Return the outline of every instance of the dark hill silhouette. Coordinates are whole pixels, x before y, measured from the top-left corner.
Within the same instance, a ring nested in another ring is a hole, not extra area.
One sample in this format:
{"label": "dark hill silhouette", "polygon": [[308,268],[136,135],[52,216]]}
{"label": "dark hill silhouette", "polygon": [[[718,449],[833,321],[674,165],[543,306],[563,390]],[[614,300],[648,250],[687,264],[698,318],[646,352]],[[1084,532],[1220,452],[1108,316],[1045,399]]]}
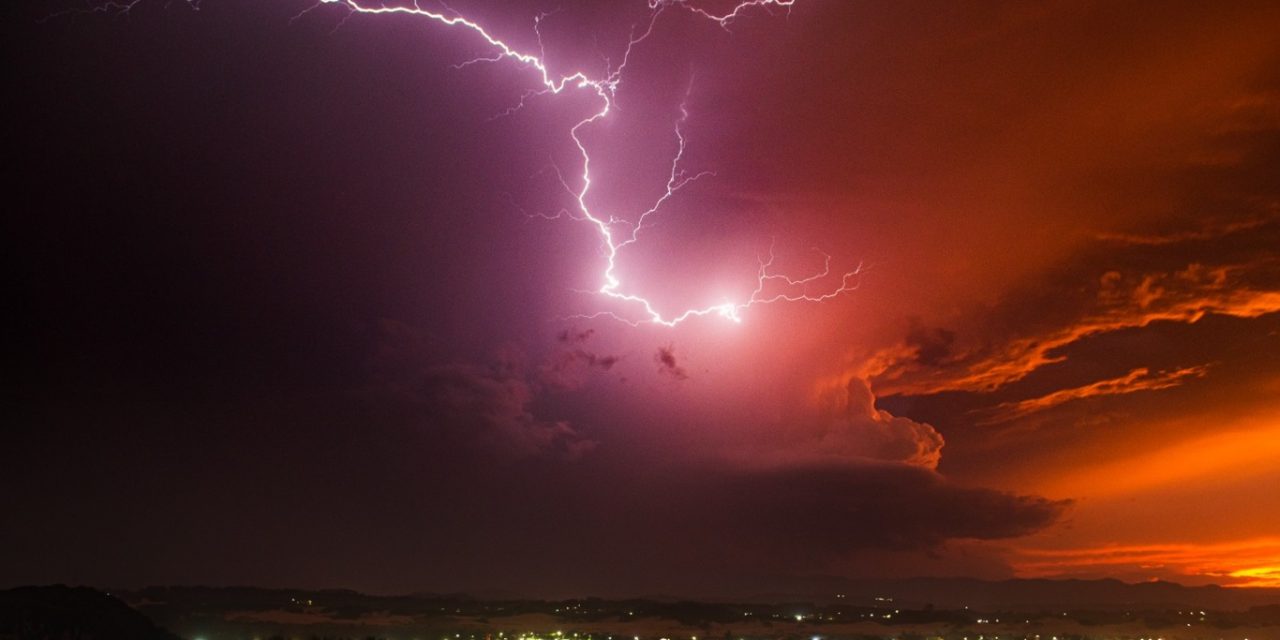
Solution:
{"label": "dark hill silhouette", "polygon": [[[740,588],[737,593],[666,596],[647,594],[639,598],[603,598],[605,602],[645,601],[659,603],[690,601],[709,603],[815,603],[884,606],[884,597],[904,608],[921,608],[930,603],[940,609],[1023,610],[1153,610],[1189,608],[1241,611],[1269,605],[1280,605],[1280,589],[1258,588],[1227,588],[1214,585],[1186,586],[1169,582],[1126,583],[1115,579],[1079,580],[1024,579],[986,580],[967,578],[920,578],[889,580],[856,580],[822,577],[792,578],[763,580]],[[119,592],[129,602],[167,603],[145,608],[149,615],[159,609],[210,606],[226,609],[261,610],[311,598],[331,606],[374,607],[393,612],[413,613],[442,607],[481,610],[496,602],[534,604],[540,600],[505,593],[503,597],[479,597],[456,593],[420,593],[411,595],[375,596],[348,590],[267,589],[247,587],[170,586]]]}
{"label": "dark hill silhouette", "polygon": [[891,597],[900,605],[914,607],[932,604],[940,608],[961,608],[967,606],[977,609],[1050,610],[1057,608],[1111,610],[1191,607],[1238,611],[1265,605],[1280,605],[1280,588],[1228,588],[1215,585],[1189,586],[1164,581],[1128,583],[1113,579],[1022,579],[988,580],[968,578],[918,578],[887,580],[854,580],[836,577],[814,576],[776,580],[775,589],[744,594],[738,598],[752,602],[829,601],[834,593],[844,594],[844,602],[866,602],[878,597]]}
{"label": "dark hill silhouette", "polygon": [[152,621],[117,598],[91,588],[54,585],[50,586],[26,586],[0,591],[0,640],[36,640],[73,638],[78,640],[179,640],[179,637],[156,626]]}

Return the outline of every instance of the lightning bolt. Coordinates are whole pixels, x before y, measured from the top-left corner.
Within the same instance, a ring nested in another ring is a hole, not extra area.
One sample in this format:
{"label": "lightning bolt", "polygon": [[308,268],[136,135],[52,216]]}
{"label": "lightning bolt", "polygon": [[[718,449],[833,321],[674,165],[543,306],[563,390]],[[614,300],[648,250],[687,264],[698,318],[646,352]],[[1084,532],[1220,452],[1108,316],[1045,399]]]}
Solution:
{"label": "lightning bolt", "polygon": [[594,212],[586,201],[593,186],[591,155],[580,134],[584,129],[608,117],[615,107],[616,93],[633,50],[653,33],[658,17],[667,9],[681,9],[713,22],[725,30],[746,11],[758,8],[791,8],[795,0],[743,0],[724,13],[715,13],[681,0],[649,0],[650,17],[643,30],[633,30],[620,63],[598,78],[582,71],[558,76],[549,71],[539,25],[549,14],[541,14],[534,20],[539,52],[535,54],[519,51],[474,22],[441,2],[442,11],[424,8],[418,0],[399,5],[369,4],[361,0],[320,0],[305,13],[324,5],[339,5],[353,14],[409,16],[471,31],[491,47],[491,53],[459,64],[454,68],[510,60],[536,72],[543,88],[523,93],[518,104],[495,117],[509,115],[537,96],[559,94],[569,88],[591,92],[599,99],[600,108],[571,127],[568,133],[579,151],[581,171],[576,189],[560,174],[560,181],[575,203],[577,211],[567,212],[570,218],[592,225],[602,241],[605,257],[601,286],[594,292],[638,309],[637,317],[625,317],[609,311],[574,317],[583,318],[610,317],[635,326],[648,323],[673,327],[692,318],[716,315],[740,323],[744,311],[751,306],[779,302],[823,302],[856,288],[862,265],[839,276],[839,284],[819,293],[809,293],[809,288],[832,276],[830,256],[824,253],[824,270],[802,278],[793,278],[774,272],[774,253],[771,245],[768,258],[759,260],[756,288],[741,302],[728,301],[664,316],[648,298],[626,291],[616,269],[621,250],[637,242],[641,231],[650,225],[649,219],[680,189],[712,173],[689,174],[680,167],[687,143],[683,129],[689,114],[683,102],[674,133],[678,144],[664,192],[633,223]]}

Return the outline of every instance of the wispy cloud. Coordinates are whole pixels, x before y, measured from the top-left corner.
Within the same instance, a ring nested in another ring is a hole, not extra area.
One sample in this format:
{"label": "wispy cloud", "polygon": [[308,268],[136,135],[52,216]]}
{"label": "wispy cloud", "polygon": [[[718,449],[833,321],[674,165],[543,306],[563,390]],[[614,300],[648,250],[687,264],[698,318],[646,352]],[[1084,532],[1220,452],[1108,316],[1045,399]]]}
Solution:
{"label": "wispy cloud", "polygon": [[1252,219],[1209,224],[1197,229],[1145,234],[1137,233],[1127,233],[1105,232],[1096,235],[1097,239],[1117,244],[1143,246],[1161,246],[1189,242],[1212,240],[1261,227],[1271,222],[1263,218]]}
{"label": "wispy cloud", "polygon": [[1196,263],[1174,272],[1135,274],[1107,271],[1098,280],[1089,313],[1006,341],[995,341],[983,347],[961,352],[942,367],[924,365],[911,342],[888,347],[864,360],[858,373],[873,380],[881,394],[927,395],[946,391],[990,392],[1018,381],[1045,366],[1067,360],[1063,349],[1087,338],[1118,331],[1145,327],[1157,322],[1194,323],[1211,314],[1251,319],[1280,310],[1280,289],[1252,284],[1246,276],[1274,265],[1262,264],[1211,266]]}
{"label": "wispy cloud", "polygon": [[1151,372],[1148,368],[1136,368],[1122,376],[1101,380],[1077,387],[1059,390],[1040,396],[1023,400],[1003,403],[977,412],[986,415],[979,424],[996,424],[1014,420],[1070,402],[1093,397],[1119,395],[1143,391],[1161,390],[1179,386],[1189,379],[1202,377],[1208,372],[1207,364],[1166,371]]}

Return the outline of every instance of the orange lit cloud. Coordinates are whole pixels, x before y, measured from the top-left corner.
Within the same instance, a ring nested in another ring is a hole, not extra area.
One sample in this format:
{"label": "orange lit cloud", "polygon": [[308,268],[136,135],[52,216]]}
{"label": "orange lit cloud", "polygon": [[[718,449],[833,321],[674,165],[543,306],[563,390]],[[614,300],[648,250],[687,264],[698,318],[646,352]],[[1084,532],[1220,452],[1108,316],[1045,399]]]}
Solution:
{"label": "orange lit cloud", "polygon": [[876,398],[865,381],[859,378],[852,378],[842,387],[827,396],[830,417],[816,446],[823,454],[904,462],[908,464],[930,468],[937,468],[945,440],[931,425],[896,416],[876,407]]}
{"label": "orange lit cloud", "polygon": [[1253,319],[1280,310],[1280,289],[1250,286],[1246,276],[1270,264],[1235,265],[1210,267],[1196,263],[1176,272],[1129,275],[1110,270],[1099,278],[1092,311],[1074,321],[984,349],[960,355],[955,362],[941,368],[919,366],[916,346],[894,345],[874,354],[860,365],[860,375],[875,380],[878,393],[916,395],[952,391],[989,392],[1023,379],[1042,367],[1067,360],[1060,350],[1086,338],[1120,330],[1145,327],[1160,321],[1194,323],[1211,314]]}
{"label": "orange lit cloud", "polygon": [[855,377],[819,387],[814,400],[817,407],[816,415],[809,416],[781,434],[787,439],[782,443],[770,442],[766,452],[752,446],[744,454],[749,460],[765,460],[770,465],[823,465],[864,464],[869,462],[896,463],[929,469],[937,469],[945,442],[942,436],[932,425],[892,414],[876,406],[876,398],[866,381]]}
{"label": "orange lit cloud", "polygon": [[1135,568],[1165,575],[1192,577],[1210,577],[1228,586],[1271,587],[1280,586],[1280,538],[1269,537],[1214,543],[1106,545],[1093,548],[1058,549],[1017,549],[1013,565],[1018,574],[1025,577],[1050,577],[1108,575]]}
{"label": "orange lit cloud", "polygon": [[1236,570],[1230,573],[1230,577],[1245,579],[1249,581],[1236,586],[1276,587],[1280,587],[1280,564]]}
{"label": "orange lit cloud", "polygon": [[1169,371],[1152,372],[1146,368],[1133,369],[1126,375],[1099,381],[1078,387],[1060,390],[1041,396],[1020,401],[1003,403],[981,412],[988,415],[980,424],[995,424],[1010,421],[1072,401],[1099,396],[1118,395],[1144,391],[1162,390],[1178,386],[1188,379],[1202,377],[1207,373],[1207,366],[1192,366]]}
{"label": "orange lit cloud", "polygon": [[1163,234],[1145,234],[1109,232],[1099,233],[1096,237],[1101,240],[1127,245],[1161,246],[1193,241],[1210,240],[1261,227],[1268,223],[1267,219],[1257,218],[1238,221],[1230,221],[1213,225],[1206,225],[1198,229],[1179,231]]}

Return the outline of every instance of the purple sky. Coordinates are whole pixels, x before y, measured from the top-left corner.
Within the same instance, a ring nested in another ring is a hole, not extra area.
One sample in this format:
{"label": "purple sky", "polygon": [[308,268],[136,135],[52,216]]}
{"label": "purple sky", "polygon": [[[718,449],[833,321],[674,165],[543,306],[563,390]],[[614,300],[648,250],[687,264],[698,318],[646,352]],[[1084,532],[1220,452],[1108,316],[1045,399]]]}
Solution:
{"label": "purple sky", "polygon": [[753,7],[724,27],[691,9],[724,12],[732,3],[673,5],[655,18],[642,2],[449,3],[519,51],[544,52],[551,74],[607,77],[638,32],[608,115],[577,130],[592,159],[588,210],[625,230],[665,192],[683,133],[682,176],[704,175],[672,195],[615,262],[622,293],[643,297],[667,319],[686,309],[748,301],[772,247],[774,272],[800,279],[830,266],[831,276],[791,288],[771,279],[760,297],[849,291],[827,300],[734,307],[740,323],[713,314],[670,327],[619,322],[646,318],[640,305],[599,294],[609,256],[598,229],[574,207],[583,166],[570,129],[602,108],[590,87],[541,96],[538,72],[512,60],[456,66],[495,51],[472,31],[411,15],[354,15],[340,6],[207,0],[200,7],[144,1],[128,12],[54,14],[62,5],[10,8],[19,33],[8,73],[18,101],[6,124],[15,181],[6,232],[15,330],[8,339],[13,418],[0,458],[7,485],[0,507],[19,522],[0,530],[3,583],[64,582],[112,586],[187,583],[349,587],[380,592],[499,589],[535,595],[711,594],[758,589],[798,576],[1069,576],[1265,585],[1279,582],[1280,328],[1280,44],[1275,3],[872,4],[799,0],[790,10]]}

